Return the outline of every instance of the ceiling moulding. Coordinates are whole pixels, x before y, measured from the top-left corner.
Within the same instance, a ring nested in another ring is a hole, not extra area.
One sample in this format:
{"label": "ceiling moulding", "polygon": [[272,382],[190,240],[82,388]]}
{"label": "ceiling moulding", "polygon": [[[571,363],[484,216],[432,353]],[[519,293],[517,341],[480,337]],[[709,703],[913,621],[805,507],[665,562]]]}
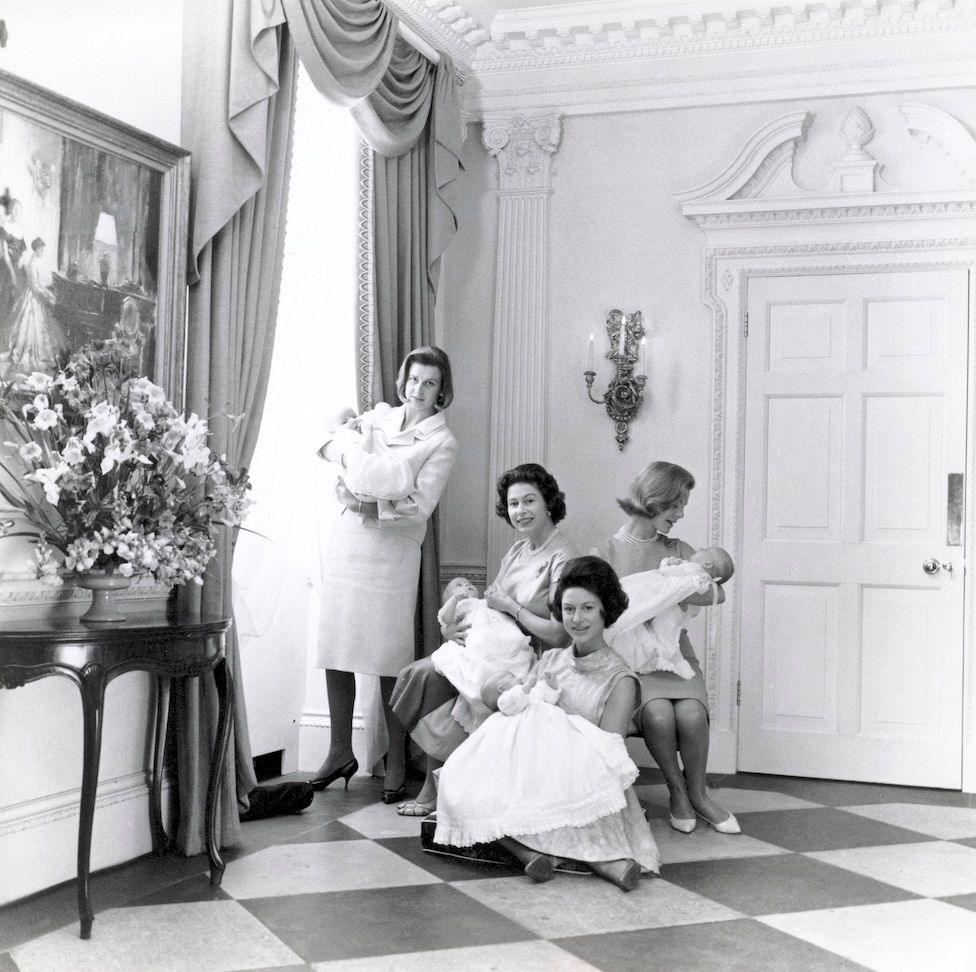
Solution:
{"label": "ceiling moulding", "polygon": [[[683,214],[708,231],[777,226],[805,226],[848,222],[947,219],[971,219],[976,212],[976,194],[968,161],[976,157],[976,139],[953,116],[928,106],[915,104],[899,106],[907,131],[914,138],[923,130],[955,176],[958,188],[934,190],[923,185],[894,188],[885,183],[882,163],[866,150],[876,133],[871,119],[861,106],[850,109],[838,132],[846,151],[836,159],[820,187],[811,188],[798,184],[793,170],[797,146],[807,137],[814,114],[805,111],[778,117],[758,130],[722,173],[702,185],[673,194]],[[948,130],[955,140],[950,150],[938,138]]]}
{"label": "ceiling moulding", "polygon": [[[499,11],[491,26],[490,39],[478,42],[474,64],[477,73],[485,73],[667,56],[709,54],[806,44],[920,35],[976,28],[976,0],[831,0],[782,6],[767,2],[742,10],[715,0],[652,7],[644,0],[615,0],[609,3],[541,5],[533,8]],[[397,0],[397,4],[415,5],[421,0]],[[438,5],[441,0],[427,0],[427,5]],[[447,9],[461,10],[456,4]]]}
{"label": "ceiling moulding", "polygon": [[397,14],[399,20],[409,27],[436,50],[446,52],[457,65],[470,66],[475,59],[478,47],[489,40],[489,33],[484,27],[467,14],[461,5],[450,0],[386,0],[387,5]]}

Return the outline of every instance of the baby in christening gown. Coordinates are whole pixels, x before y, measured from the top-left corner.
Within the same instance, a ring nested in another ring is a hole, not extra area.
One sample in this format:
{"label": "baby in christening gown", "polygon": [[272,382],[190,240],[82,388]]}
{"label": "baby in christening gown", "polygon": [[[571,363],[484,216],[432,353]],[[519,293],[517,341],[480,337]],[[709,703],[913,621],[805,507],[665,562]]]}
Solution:
{"label": "baby in christening gown", "polygon": [[460,692],[451,715],[468,733],[472,732],[491,715],[492,710],[482,702],[482,690],[488,679],[503,673],[511,673],[516,679],[527,675],[536,659],[528,637],[509,615],[488,607],[471,581],[464,577],[455,577],[446,586],[443,606],[437,615],[441,626],[464,618],[469,622],[465,644],[451,640],[444,643],[431,654],[432,665]]}
{"label": "baby in christening gown", "polygon": [[621,579],[621,585],[629,597],[629,607],[612,627],[606,628],[606,641],[637,674],[645,674],[654,671],[670,671],[684,678],[692,678],[695,673],[680,651],[680,633],[695,608],[683,608],[679,602],[694,594],[702,594],[727,580],[735,570],[732,558],[724,549],[716,546],[699,550],[687,560],[674,557],[664,558],[657,569],[633,574]]}
{"label": "baby in christening gown", "polygon": [[409,498],[415,487],[414,475],[409,463],[398,460],[378,449],[375,434],[376,425],[386,419],[392,410],[387,403],[378,403],[375,408],[358,416],[350,410],[341,417],[343,424],[333,432],[330,441],[318,451],[321,457],[342,467],[341,477],[346,486],[361,502],[376,502],[378,519],[391,520],[417,513],[416,502]]}
{"label": "baby in christening gown", "polygon": [[637,778],[638,771],[628,754],[622,737],[598,727],[583,716],[569,713],[557,705],[561,693],[551,672],[533,683],[503,671],[488,678],[482,691],[482,702],[496,711],[455,751],[440,770],[435,842],[448,845],[464,846],[564,827],[580,827],[623,810],[627,802],[625,792]]}

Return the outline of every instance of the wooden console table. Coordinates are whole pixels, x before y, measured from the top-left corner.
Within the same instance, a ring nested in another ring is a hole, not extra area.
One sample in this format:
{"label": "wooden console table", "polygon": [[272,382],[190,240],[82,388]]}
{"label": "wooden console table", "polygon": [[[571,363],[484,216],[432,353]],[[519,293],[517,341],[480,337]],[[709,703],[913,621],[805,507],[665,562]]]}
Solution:
{"label": "wooden console table", "polygon": [[214,616],[167,617],[159,613],[138,614],[118,623],[84,623],[76,619],[0,621],[0,687],[15,688],[50,675],[64,675],[80,687],[83,716],[83,765],[79,824],[77,888],[81,938],[90,939],[93,917],[89,883],[92,828],[99,766],[105,688],[112,679],[131,670],[147,671],[157,677],[149,788],[150,822],[154,854],[160,855],[168,844],[161,814],[161,787],[171,679],[199,676],[213,670],[219,703],[218,727],[211,760],[206,812],[206,840],[213,886],[219,886],[225,869],[215,837],[221,770],[225,759],[232,721],[233,683],[225,662],[225,633],[231,623],[229,618]]}

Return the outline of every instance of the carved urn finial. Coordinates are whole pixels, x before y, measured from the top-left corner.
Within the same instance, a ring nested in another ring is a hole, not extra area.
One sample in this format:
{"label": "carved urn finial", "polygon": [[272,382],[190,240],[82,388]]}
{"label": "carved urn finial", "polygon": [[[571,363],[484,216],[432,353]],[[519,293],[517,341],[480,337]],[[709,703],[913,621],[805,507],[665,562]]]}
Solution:
{"label": "carved urn finial", "polygon": [[840,132],[841,138],[847,147],[848,153],[844,156],[845,160],[866,159],[874,158],[864,151],[864,147],[871,141],[875,134],[875,130],[867,113],[860,106],[855,106],[848,113],[841,125]]}

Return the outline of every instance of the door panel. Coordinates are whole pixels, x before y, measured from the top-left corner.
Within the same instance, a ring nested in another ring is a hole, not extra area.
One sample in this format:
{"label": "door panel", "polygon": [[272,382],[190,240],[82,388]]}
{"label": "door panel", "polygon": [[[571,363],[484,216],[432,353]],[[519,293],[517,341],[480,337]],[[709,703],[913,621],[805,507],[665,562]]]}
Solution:
{"label": "door panel", "polygon": [[961,564],[963,550],[946,546],[946,486],[948,474],[964,470],[968,275],[964,271],[912,271],[895,273],[754,278],[749,281],[742,563],[738,572],[742,600],[740,670],[739,765],[742,770],[945,787],[961,786],[963,611],[962,569],[925,574],[921,564],[929,558]]}

